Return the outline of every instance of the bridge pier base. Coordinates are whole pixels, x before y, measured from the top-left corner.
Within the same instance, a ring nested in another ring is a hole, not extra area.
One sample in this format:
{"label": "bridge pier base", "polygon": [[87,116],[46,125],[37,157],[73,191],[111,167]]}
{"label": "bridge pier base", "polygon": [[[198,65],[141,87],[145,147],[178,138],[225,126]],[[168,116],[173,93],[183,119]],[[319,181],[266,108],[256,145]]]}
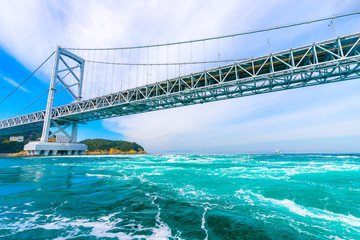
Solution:
{"label": "bridge pier base", "polygon": [[82,154],[87,150],[87,146],[85,144],[75,143],[64,143],[42,142],[38,142],[32,141],[25,145],[24,149],[27,153],[27,155],[46,156],[67,155],[78,155]]}

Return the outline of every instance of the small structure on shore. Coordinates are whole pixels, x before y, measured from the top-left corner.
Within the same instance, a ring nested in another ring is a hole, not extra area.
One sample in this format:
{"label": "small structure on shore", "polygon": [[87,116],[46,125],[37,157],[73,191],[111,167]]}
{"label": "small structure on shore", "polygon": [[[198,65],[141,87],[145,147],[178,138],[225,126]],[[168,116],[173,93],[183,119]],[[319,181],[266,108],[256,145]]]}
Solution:
{"label": "small structure on shore", "polygon": [[11,136],[9,139],[9,141],[23,142],[24,140],[24,136]]}

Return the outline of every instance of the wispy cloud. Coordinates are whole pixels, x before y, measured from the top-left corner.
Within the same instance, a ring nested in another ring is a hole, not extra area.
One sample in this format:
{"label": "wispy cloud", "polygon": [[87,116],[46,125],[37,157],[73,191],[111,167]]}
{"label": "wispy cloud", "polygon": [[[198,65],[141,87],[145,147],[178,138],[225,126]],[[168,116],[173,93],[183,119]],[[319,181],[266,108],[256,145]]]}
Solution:
{"label": "wispy cloud", "polygon": [[[11,79],[3,76],[0,76],[0,78],[1,78],[7,82],[9,84],[15,87],[18,87],[19,85],[18,83]],[[27,93],[29,92],[29,90],[22,86],[20,86],[19,89]]]}

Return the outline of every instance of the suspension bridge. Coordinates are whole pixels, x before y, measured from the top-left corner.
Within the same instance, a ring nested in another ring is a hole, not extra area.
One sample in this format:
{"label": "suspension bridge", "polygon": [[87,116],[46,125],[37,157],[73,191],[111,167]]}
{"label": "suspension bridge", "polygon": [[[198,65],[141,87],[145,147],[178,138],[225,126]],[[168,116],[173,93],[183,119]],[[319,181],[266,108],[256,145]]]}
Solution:
{"label": "suspension bridge", "polygon": [[[74,49],[58,47],[50,57],[54,57],[54,62],[49,89],[45,91],[43,95],[48,94],[47,105],[45,110],[30,113],[6,119],[0,121],[0,135],[8,135],[33,130],[42,131],[42,136],[39,142],[31,142],[24,148],[30,155],[79,154],[86,150],[86,146],[77,142],[77,133],[78,125],[91,121],[179,107],[254,95],[356,79],[360,78],[360,33],[355,33],[282,51],[248,59],[218,59],[214,61],[199,61],[173,62],[167,58],[166,62],[161,63],[123,62],[125,52],[134,49],[146,49],[146,58],[149,58],[149,49],[157,47],[169,48],[169,46],[187,44],[193,47],[194,43],[232,37],[236,35],[224,36],[212,39],[206,39],[170,44],[108,49]],[[88,82],[93,83],[102,80],[108,85],[119,84],[124,88],[122,79],[134,77],[133,66],[145,69],[142,74],[145,83],[100,95],[98,91],[104,87],[88,87],[88,92],[92,92],[99,96],[83,95],[83,90],[86,86],[86,79],[94,79]],[[71,103],[53,107],[55,93],[64,89],[75,99]],[[98,52],[102,50],[110,51],[114,54],[111,60],[94,60],[85,59],[92,55],[76,54],[88,51]],[[109,72],[114,72],[114,67],[109,69],[108,65],[115,66],[121,66],[121,73],[127,66],[132,74],[121,76],[117,75],[109,76]],[[181,69],[187,65],[207,65],[212,67],[195,71],[192,67],[187,74],[181,74]],[[159,67],[175,67],[176,76],[168,78]],[[59,133],[65,136],[65,142],[49,143],[49,138]],[[90,69],[87,73],[85,66],[101,65],[97,73]],[[149,73],[149,67],[157,67],[157,75]],[[333,16],[332,19],[349,15],[359,14],[359,12],[345,15]],[[116,51],[121,51],[121,57],[116,61]],[[148,82],[150,75],[156,82]],[[325,21],[331,18],[325,18],[317,21]],[[179,49],[179,54],[185,54]],[[161,76],[166,79],[160,81]],[[55,131],[49,132],[52,127]],[[288,25],[283,27],[292,27]]]}

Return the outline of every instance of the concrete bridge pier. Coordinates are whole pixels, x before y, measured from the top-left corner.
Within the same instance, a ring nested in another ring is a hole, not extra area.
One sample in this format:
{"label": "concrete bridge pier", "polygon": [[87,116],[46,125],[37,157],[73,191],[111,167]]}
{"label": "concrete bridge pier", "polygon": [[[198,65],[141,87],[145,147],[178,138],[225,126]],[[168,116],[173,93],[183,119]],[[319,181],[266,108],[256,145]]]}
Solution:
{"label": "concrete bridge pier", "polygon": [[28,143],[28,144],[24,146],[24,149],[27,153],[27,155],[48,156],[65,155],[78,155],[82,154],[87,150],[87,146],[85,144],[75,143],[63,143],[41,142],[37,142],[33,141]]}

